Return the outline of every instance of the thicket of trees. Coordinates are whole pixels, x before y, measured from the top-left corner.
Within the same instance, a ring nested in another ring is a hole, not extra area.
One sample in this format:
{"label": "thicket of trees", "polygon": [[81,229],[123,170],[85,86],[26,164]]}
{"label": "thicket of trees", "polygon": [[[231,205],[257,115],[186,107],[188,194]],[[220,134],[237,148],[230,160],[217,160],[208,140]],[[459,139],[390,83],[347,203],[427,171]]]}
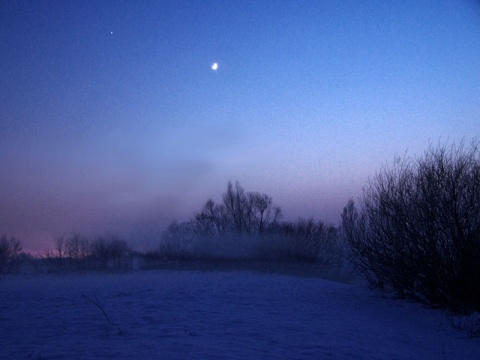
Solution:
{"label": "thicket of trees", "polygon": [[251,259],[258,260],[321,263],[325,265],[341,264],[341,247],[338,242],[337,229],[322,222],[316,223],[312,220],[299,220],[295,222],[280,222],[281,216],[281,209],[274,205],[270,196],[256,192],[246,192],[237,181],[235,185],[228,183],[227,190],[222,196],[222,201],[219,205],[212,200],[208,200],[201,211],[196,213],[192,219],[181,223],[173,222],[163,234],[158,252],[163,259]]}
{"label": "thicket of trees", "polygon": [[351,200],[342,212],[342,231],[347,243],[351,261],[364,273],[371,284],[383,288],[390,288],[403,296],[411,296],[429,303],[460,309],[480,310],[480,151],[478,142],[474,142],[468,146],[464,144],[431,146],[420,159],[396,158],[392,166],[385,166],[369,181],[358,209]]}

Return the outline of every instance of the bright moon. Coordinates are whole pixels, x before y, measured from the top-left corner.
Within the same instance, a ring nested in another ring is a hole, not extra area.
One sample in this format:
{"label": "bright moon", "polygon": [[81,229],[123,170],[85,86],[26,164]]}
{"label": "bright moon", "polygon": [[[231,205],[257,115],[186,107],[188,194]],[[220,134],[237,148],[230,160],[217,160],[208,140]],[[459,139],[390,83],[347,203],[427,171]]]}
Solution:
{"label": "bright moon", "polygon": [[213,71],[214,70],[217,70],[218,69],[218,65],[215,61],[215,63],[213,63],[211,67]]}

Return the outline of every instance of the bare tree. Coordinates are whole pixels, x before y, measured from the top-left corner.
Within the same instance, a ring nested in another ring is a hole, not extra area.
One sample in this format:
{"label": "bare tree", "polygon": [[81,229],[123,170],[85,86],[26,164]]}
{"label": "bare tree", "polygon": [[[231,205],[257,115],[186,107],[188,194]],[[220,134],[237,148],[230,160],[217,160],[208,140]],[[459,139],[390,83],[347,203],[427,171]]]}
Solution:
{"label": "bare tree", "polygon": [[5,274],[9,272],[15,271],[18,264],[18,258],[20,254],[22,249],[21,242],[17,238],[13,237],[8,238],[5,234],[0,239],[0,274]]}
{"label": "bare tree", "polygon": [[54,240],[54,249],[56,252],[56,256],[60,259],[61,259],[66,255],[64,254],[65,248],[65,237],[63,234],[62,236],[56,237]]}
{"label": "bare tree", "polygon": [[75,265],[78,269],[79,265],[84,266],[86,261],[91,252],[91,247],[89,242],[87,238],[82,235],[78,233],[74,233],[65,241],[65,251],[67,256],[74,260]]}
{"label": "bare tree", "polygon": [[273,204],[272,198],[265,194],[261,194],[256,192],[247,193],[250,211],[250,214],[253,220],[253,224],[255,232],[262,233],[267,229],[276,224],[281,216],[281,209],[278,207],[274,207]]}
{"label": "bare tree", "polygon": [[227,218],[226,214],[225,207],[222,205],[215,204],[213,200],[208,200],[204,206],[201,212],[197,213],[194,217],[195,223],[195,232],[201,236],[220,237],[225,235],[227,231]]}
{"label": "bare tree", "polygon": [[200,236],[217,238],[222,236],[235,234],[236,235],[261,233],[276,223],[281,216],[281,208],[273,206],[272,198],[267,195],[254,192],[246,193],[237,181],[234,187],[229,181],[227,191],[222,195],[223,204],[217,204],[212,200],[208,200],[200,212],[195,214],[193,222],[194,226],[194,231]]}
{"label": "bare tree", "polygon": [[239,234],[250,233],[261,233],[278,221],[281,216],[281,208],[273,206],[272,198],[265,194],[261,194],[256,192],[252,192],[246,193],[237,181],[234,187],[230,181],[227,187],[227,191],[223,195],[223,203],[226,215],[227,221],[230,225],[235,233]]}
{"label": "bare tree", "polygon": [[237,181],[234,187],[230,181],[227,187],[227,192],[223,194],[223,201],[228,219],[235,233],[242,234],[250,231],[250,221],[251,209],[248,203],[248,198],[244,190]]}
{"label": "bare tree", "polygon": [[66,247],[66,252],[69,257],[76,260],[80,258],[81,256],[81,252],[80,247],[81,237],[79,234],[75,233],[68,239],[67,238]]}

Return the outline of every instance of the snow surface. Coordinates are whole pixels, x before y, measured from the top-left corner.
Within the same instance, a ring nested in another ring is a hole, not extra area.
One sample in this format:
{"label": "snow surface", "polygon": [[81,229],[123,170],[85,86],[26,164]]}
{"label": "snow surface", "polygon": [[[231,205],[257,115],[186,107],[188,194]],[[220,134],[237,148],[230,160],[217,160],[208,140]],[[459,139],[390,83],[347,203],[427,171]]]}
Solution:
{"label": "snow surface", "polygon": [[[117,274],[61,275],[33,275],[9,276],[0,280],[0,359],[282,359],[480,359],[480,341],[452,328],[442,311],[429,309],[418,304],[389,298],[358,285],[349,285],[311,278],[237,271],[230,272],[169,271],[164,270]],[[110,325],[99,307],[90,301],[96,297],[114,326]]]}

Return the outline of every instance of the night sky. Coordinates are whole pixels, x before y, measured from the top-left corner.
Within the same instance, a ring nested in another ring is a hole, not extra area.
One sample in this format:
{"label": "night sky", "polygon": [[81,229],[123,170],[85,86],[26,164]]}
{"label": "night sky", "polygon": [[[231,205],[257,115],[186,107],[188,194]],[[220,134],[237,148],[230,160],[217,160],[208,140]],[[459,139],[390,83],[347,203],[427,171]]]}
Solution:
{"label": "night sky", "polygon": [[[51,248],[53,237],[77,231],[88,235],[115,233],[128,239],[137,248],[156,247],[161,231],[174,219],[186,220],[210,198],[219,201],[229,181],[238,181],[248,191],[266,192],[283,211],[285,220],[307,217],[338,224],[340,211],[350,197],[359,198],[368,178],[398,154],[421,155],[431,142],[468,140],[480,135],[480,3],[473,1],[88,1],[49,1],[1,1],[0,13],[0,233],[19,237],[25,249],[34,252]],[[219,69],[211,70],[216,61]]]}

